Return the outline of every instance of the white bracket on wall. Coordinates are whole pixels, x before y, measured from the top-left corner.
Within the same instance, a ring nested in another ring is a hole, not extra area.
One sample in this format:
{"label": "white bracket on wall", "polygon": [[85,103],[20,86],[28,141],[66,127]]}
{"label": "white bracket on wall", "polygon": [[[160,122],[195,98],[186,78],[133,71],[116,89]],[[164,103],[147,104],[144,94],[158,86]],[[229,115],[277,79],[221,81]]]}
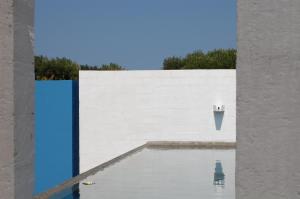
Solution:
{"label": "white bracket on wall", "polygon": [[213,111],[216,112],[224,112],[225,110],[225,105],[213,105]]}

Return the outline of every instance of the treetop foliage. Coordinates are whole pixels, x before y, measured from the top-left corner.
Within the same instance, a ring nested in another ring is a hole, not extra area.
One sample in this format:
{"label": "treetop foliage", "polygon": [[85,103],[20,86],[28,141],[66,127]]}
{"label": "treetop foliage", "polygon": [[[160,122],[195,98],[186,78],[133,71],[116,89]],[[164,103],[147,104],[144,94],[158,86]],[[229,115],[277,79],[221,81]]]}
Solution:
{"label": "treetop foliage", "polygon": [[109,64],[103,64],[101,67],[97,66],[82,65],[80,66],[80,70],[91,70],[106,71],[104,70],[111,71],[122,70],[126,70],[125,68],[115,63],[111,63]]}
{"label": "treetop foliage", "polygon": [[[184,57],[178,57],[174,56],[164,59],[163,64],[163,69],[166,70],[194,69],[236,69],[236,49],[216,49],[205,53],[200,50],[188,54]],[[62,58],[49,58],[45,56],[35,56],[35,80],[77,80],[78,78],[79,70],[95,70],[99,71],[112,70],[114,71],[119,70],[125,70],[125,68],[115,63],[104,64],[100,66],[80,65],[70,59],[64,57]]]}
{"label": "treetop foliage", "polygon": [[35,79],[38,80],[77,80],[78,78],[79,70],[124,70],[126,69],[115,63],[105,64],[99,67],[99,66],[80,65],[73,61],[69,59],[62,57],[64,58],[49,58],[45,56],[35,56]]}
{"label": "treetop foliage", "polygon": [[74,80],[78,79],[78,75],[79,65],[71,60],[66,58],[55,58],[49,59],[48,57],[44,56],[35,56],[35,79],[40,80]]}
{"label": "treetop foliage", "polygon": [[209,51],[205,54],[204,52],[199,50],[192,53],[187,54],[185,57],[178,57],[174,56],[166,58],[163,63],[163,69],[166,70],[190,69],[235,69],[236,67],[236,50],[234,49],[214,49],[216,50]]}

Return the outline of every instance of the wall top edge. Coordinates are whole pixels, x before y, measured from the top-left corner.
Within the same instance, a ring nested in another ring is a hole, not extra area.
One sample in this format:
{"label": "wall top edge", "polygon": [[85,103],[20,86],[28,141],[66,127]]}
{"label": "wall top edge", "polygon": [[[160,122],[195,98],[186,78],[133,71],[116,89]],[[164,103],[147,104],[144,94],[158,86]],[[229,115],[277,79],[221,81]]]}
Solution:
{"label": "wall top edge", "polygon": [[122,70],[110,71],[106,71],[88,70],[81,70],[78,72],[83,73],[170,73],[170,72],[174,73],[177,72],[175,73],[196,72],[229,72],[231,73],[236,71],[236,69],[186,69],[182,70]]}

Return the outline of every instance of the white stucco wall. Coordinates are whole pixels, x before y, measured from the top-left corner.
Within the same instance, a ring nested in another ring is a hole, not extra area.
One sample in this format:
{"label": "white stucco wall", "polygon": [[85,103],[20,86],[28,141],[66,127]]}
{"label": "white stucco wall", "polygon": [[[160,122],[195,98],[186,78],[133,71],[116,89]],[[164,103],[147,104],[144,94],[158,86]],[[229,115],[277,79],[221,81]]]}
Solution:
{"label": "white stucco wall", "polygon": [[[191,141],[236,142],[236,70],[191,70],[169,71],[158,70],[156,71],[112,71],[108,72],[90,71],[80,71],[80,167],[81,173],[141,145],[148,141]],[[219,114],[215,117],[212,106],[217,103],[225,105],[225,111],[221,126]]]}

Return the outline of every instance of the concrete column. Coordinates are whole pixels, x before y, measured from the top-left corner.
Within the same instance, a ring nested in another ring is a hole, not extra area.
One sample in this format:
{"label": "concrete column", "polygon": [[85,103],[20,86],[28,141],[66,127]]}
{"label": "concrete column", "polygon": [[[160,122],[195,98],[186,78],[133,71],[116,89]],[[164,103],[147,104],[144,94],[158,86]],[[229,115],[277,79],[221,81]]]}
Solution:
{"label": "concrete column", "polygon": [[0,0],[0,198],[7,199],[32,199],[33,187],[34,143],[34,78],[33,55],[33,29],[34,7],[34,0]]}
{"label": "concrete column", "polygon": [[237,81],[237,152],[236,185],[237,199],[279,199],[277,198],[292,199],[300,198],[300,0],[238,0],[238,58]]}

